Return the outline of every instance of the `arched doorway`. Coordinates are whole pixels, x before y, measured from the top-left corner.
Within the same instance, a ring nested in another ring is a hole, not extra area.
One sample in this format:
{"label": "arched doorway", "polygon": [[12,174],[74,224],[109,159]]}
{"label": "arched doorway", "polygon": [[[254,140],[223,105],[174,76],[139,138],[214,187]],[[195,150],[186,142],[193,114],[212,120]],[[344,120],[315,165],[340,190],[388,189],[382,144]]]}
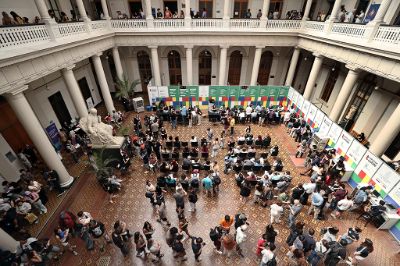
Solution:
{"label": "arched doorway", "polygon": [[241,72],[242,60],[243,56],[241,52],[237,50],[236,50],[231,53],[229,63],[228,79],[228,83],[231,85],[239,85],[240,83]]}
{"label": "arched doorway", "polygon": [[147,90],[147,85],[149,81],[152,77],[152,72],[150,60],[149,55],[144,51],[139,51],[137,54],[137,58],[139,70],[140,79],[141,81],[142,89],[145,93]]}
{"label": "arched doorway", "polygon": [[259,71],[257,81],[260,85],[267,85],[268,83],[270,73],[273,57],[273,56],[272,52],[268,51],[265,51],[262,55],[261,57]]}
{"label": "arched doorway", "polygon": [[211,85],[211,81],[212,63],[212,56],[210,52],[206,50],[203,50],[199,55],[199,85]]}
{"label": "arched doorway", "polygon": [[169,69],[170,85],[175,85],[182,84],[181,64],[181,60],[180,55],[177,51],[173,50],[168,53],[168,65]]}

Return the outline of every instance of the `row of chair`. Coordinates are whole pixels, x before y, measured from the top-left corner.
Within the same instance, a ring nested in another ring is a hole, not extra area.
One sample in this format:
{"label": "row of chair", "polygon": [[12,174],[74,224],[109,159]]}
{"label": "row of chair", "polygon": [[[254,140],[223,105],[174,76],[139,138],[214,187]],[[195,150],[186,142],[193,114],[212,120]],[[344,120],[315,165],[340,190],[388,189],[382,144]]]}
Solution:
{"label": "row of chair", "polygon": [[[208,159],[209,157],[209,153],[207,152],[200,153],[198,152],[182,152],[182,158],[188,158],[189,156],[193,159],[199,158],[199,156],[204,159]],[[161,156],[163,160],[178,160],[181,158],[179,152],[175,152],[173,153],[162,153]],[[257,154],[256,152],[250,152],[246,153],[242,152],[242,153],[237,154],[237,157],[242,160],[256,158]],[[267,159],[268,155],[267,151],[262,153],[261,152],[260,157]]]}
{"label": "row of chair", "polygon": [[[245,145],[252,146],[254,145],[259,148],[266,148],[270,145],[270,141],[256,140],[250,139],[252,140],[240,140],[236,142],[230,144],[231,148],[237,145],[240,146]],[[166,141],[165,146],[166,144],[166,148],[172,149],[173,148],[189,147],[189,142],[185,141]],[[199,147],[200,143],[202,145],[208,145],[208,142],[204,142],[204,141],[199,143],[198,141],[190,141],[191,148],[192,147]]]}

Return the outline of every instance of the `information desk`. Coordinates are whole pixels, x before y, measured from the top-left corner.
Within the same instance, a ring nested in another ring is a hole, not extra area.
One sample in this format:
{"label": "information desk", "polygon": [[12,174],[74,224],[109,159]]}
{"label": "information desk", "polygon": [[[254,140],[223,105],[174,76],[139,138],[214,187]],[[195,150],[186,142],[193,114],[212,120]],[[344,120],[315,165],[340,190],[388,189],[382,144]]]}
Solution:
{"label": "information desk", "polygon": [[[400,222],[400,217],[397,213],[397,209],[392,207],[388,205],[384,205],[386,206],[386,211],[381,215],[384,220],[384,221],[378,228],[378,230],[387,230],[394,226],[399,220]],[[370,199],[370,203],[373,205],[379,205],[380,200],[382,200],[383,199],[375,196],[376,195],[371,195]]]}

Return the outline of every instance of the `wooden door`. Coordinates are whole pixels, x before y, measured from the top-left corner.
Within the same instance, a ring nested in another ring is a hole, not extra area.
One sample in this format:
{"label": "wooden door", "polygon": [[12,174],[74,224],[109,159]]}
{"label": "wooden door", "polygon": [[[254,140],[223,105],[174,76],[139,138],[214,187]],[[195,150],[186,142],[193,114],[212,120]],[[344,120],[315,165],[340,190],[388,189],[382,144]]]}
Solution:
{"label": "wooden door", "polygon": [[168,53],[169,78],[170,76],[170,85],[175,85],[182,84],[181,62],[180,54],[177,51],[173,50]]}
{"label": "wooden door", "polygon": [[228,83],[231,85],[239,85],[240,83],[241,71],[242,63],[242,59],[243,57],[241,52],[237,50],[233,52],[232,51],[230,58],[229,64],[228,79]]}
{"label": "wooden door", "polygon": [[212,56],[210,52],[206,50],[203,51],[199,53],[199,85],[211,85],[211,81],[212,63]]}
{"label": "wooden door", "polygon": [[150,80],[151,80],[152,76],[152,71],[151,67],[150,58],[148,54],[144,51],[139,51],[137,54],[138,68],[139,66],[139,73],[142,87],[142,91],[146,92],[147,90],[147,85]]}
{"label": "wooden door", "polygon": [[245,18],[245,14],[248,8],[248,0],[235,0],[234,5],[234,18]]}
{"label": "wooden door", "polygon": [[268,51],[266,51],[262,54],[261,58],[258,76],[257,81],[260,85],[267,85],[268,83],[270,72],[272,64],[273,56],[272,52]]}

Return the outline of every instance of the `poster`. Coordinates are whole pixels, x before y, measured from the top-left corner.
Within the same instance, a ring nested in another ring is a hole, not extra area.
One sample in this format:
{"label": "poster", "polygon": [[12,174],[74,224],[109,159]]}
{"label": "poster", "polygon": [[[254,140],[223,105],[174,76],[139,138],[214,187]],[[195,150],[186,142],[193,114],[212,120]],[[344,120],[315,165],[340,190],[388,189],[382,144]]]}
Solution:
{"label": "poster", "polygon": [[168,87],[166,86],[161,86],[156,88],[158,88],[158,97],[161,98],[165,98],[169,97],[168,91]]}
{"label": "poster", "polygon": [[375,17],[377,13],[380,6],[380,4],[371,4],[368,10],[368,11],[365,16],[363,23],[367,23],[373,20]]}
{"label": "poster", "polygon": [[[391,168],[387,165],[386,164],[382,164],[381,166],[372,177],[372,179],[375,183],[376,190],[380,193],[383,198],[384,194],[380,191],[382,190],[387,194],[389,193],[400,180],[399,174],[397,173]],[[394,191],[392,195],[397,196],[399,192]]]}
{"label": "poster", "polygon": [[297,100],[299,95],[295,90],[292,97],[294,98],[292,100],[293,104],[297,106]]}
{"label": "poster", "polygon": [[398,204],[396,205],[400,205],[400,182],[398,183],[397,183],[389,193],[389,196]]}
{"label": "poster", "polygon": [[320,110],[318,108],[314,119],[314,124],[315,124],[313,128],[318,130],[321,125],[325,116],[325,114]]}
{"label": "poster", "polygon": [[310,105],[307,115],[305,119],[308,124],[312,127],[313,122],[314,124],[314,119],[318,109],[317,108],[315,105],[311,104]]}
{"label": "poster", "polygon": [[209,86],[199,86],[199,97],[202,98],[207,98],[209,95]]}
{"label": "poster", "polygon": [[61,148],[62,146],[60,137],[59,132],[55,123],[51,121],[50,124],[45,130],[51,143],[52,143],[54,147],[57,151],[61,150]]}
{"label": "poster", "polygon": [[336,146],[336,144],[342,132],[342,128],[338,125],[336,123],[332,123],[332,124],[328,133],[328,136],[330,139],[328,143],[328,144],[331,148],[335,148]]}
{"label": "poster", "polygon": [[300,111],[301,110],[304,100],[303,96],[302,95],[298,95],[297,103],[297,107]]}
{"label": "poster", "polygon": [[319,129],[318,133],[319,131],[320,136],[328,136],[328,133],[333,122],[326,116],[325,116],[322,123],[321,124],[319,128]]}
{"label": "poster", "polygon": [[239,98],[239,94],[240,86],[231,86],[229,92],[229,104],[232,109],[234,107],[240,105]]}
{"label": "poster", "polygon": [[292,98],[294,90],[292,87],[290,87],[288,93],[288,100],[292,100]]}
{"label": "poster", "polygon": [[352,143],[354,139],[349,133],[343,130],[342,131],[338,139],[335,147],[339,155],[344,157],[347,154],[348,150]]}
{"label": "poster", "polygon": [[366,152],[358,164],[349,181],[349,182],[352,187],[356,187],[359,184],[367,185],[371,183],[372,183],[373,186],[373,182],[371,179],[372,177],[380,167],[383,163],[381,159],[377,157],[373,154],[367,150]]}
{"label": "poster", "polygon": [[304,101],[302,108],[303,116],[305,119],[308,113],[309,109],[311,103],[307,100],[304,100]]}
{"label": "poster", "polygon": [[146,89],[148,89],[149,102],[151,103],[155,103],[159,97],[158,90],[159,89],[155,86],[150,86]]}
{"label": "poster", "polygon": [[345,157],[346,162],[353,168],[354,170],[363,157],[367,150],[367,148],[357,141],[355,140],[354,139],[348,150]]}

